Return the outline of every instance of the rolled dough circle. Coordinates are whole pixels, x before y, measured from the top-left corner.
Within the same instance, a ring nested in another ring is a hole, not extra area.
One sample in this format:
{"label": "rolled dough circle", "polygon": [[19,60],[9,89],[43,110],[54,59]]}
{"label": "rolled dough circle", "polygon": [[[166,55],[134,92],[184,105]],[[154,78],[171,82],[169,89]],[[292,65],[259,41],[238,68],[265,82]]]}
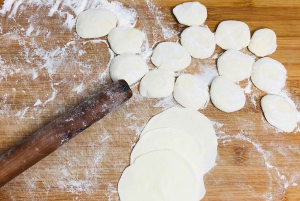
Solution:
{"label": "rolled dough circle", "polygon": [[177,5],[173,10],[173,12],[176,18],[180,24],[183,24],[188,26],[201,25],[204,23],[207,17],[207,10],[205,6],[198,2],[187,2]]}
{"label": "rolled dough circle", "polygon": [[219,24],[215,33],[215,38],[217,46],[218,45],[223,49],[227,50],[228,49],[233,49],[240,50],[248,46],[250,42],[250,30],[247,24],[243,22],[239,21],[231,20],[227,20],[229,21],[224,21]]}
{"label": "rolled dough circle", "polygon": [[276,95],[265,95],[261,100],[261,104],[264,115],[268,122],[275,127],[285,132],[291,132],[296,128],[297,124],[297,113],[295,108],[284,98],[280,96]]}
{"label": "rolled dough circle", "polygon": [[109,10],[105,9],[90,9],[85,11],[84,11],[79,14],[76,23],[76,31],[78,35],[82,38],[94,38],[101,37],[107,35],[110,31],[112,29],[117,26],[117,17],[115,13]]}
{"label": "rolled dough circle", "polygon": [[268,93],[274,93],[278,92],[285,86],[286,76],[287,72],[284,66],[279,62],[271,58],[267,57],[258,60],[254,63],[251,76],[251,79],[254,85],[259,89]]}
{"label": "rolled dough circle", "polygon": [[209,101],[209,96],[208,87],[200,78],[195,75],[187,74],[181,74],[177,79],[175,83],[174,90],[174,97],[177,102],[183,106],[187,108],[192,108],[196,110],[201,109],[202,109],[206,106]]}
{"label": "rolled dough circle", "polygon": [[152,55],[151,60],[154,65],[160,69],[172,71],[176,71],[181,70],[189,66],[191,62],[191,57],[187,51],[180,44],[172,42],[163,42],[159,44],[158,44],[154,50]]}
{"label": "rolled dough circle", "polygon": [[182,32],[181,37],[181,43],[182,45],[192,57],[196,58],[203,59],[210,57],[214,52],[216,45],[214,35],[210,30],[208,27],[193,26],[187,28]]}
{"label": "rolled dough circle", "polygon": [[110,74],[113,81],[115,82],[121,79],[123,79],[130,85],[136,82],[142,78],[148,71],[148,67],[146,62],[138,55],[131,53],[124,53],[113,58],[111,62],[110,69]]}
{"label": "rolled dough circle", "polygon": [[242,88],[224,76],[217,76],[213,81],[211,85],[210,93],[212,102],[214,106],[221,110],[225,112],[233,112],[239,110],[244,107],[246,100],[244,92]]}

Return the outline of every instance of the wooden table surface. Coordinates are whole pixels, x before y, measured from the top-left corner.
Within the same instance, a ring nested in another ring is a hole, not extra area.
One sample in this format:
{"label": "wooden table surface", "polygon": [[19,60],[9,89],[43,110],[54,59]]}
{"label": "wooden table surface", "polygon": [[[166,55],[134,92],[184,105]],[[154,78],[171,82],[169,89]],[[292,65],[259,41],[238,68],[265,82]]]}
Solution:
{"label": "wooden table surface", "polygon": [[[12,8],[0,10],[0,154],[49,122],[73,106],[111,82],[107,68],[110,58],[110,53],[105,42],[105,37],[93,40],[81,39],[76,35],[74,27],[70,29],[63,25],[68,17],[75,16],[73,7],[65,6],[64,1],[45,1],[45,5],[18,0],[13,3]],[[17,200],[95,200],[112,201],[119,200],[117,192],[117,184],[123,170],[129,163],[129,155],[145,123],[154,115],[178,104],[170,97],[163,99],[149,99],[141,97],[138,92],[138,83],[132,86],[134,93],[133,98],[116,110],[0,189],[0,200],[10,201]],[[251,85],[251,93],[247,94],[247,105],[240,111],[228,114],[216,109],[211,103],[202,111],[214,124],[219,142],[216,166],[205,177],[206,194],[203,200],[208,201],[268,200],[293,201],[300,200],[300,126],[293,133],[283,133],[268,124],[264,118],[259,103],[260,98],[265,94]],[[222,20],[234,19],[243,21],[249,25],[252,33],[259,28],[267,27],[273,29],[277,34],[278,49],[271,57],[281,62],[287,68],[288,76],[283,93],[294,101],[299,111],[300,104],[300,0],[201,0],[208,9],[208,18],[206,23],[213,32]],[[179,34],[185,27],[177,23],[171,12],[172,8],[184,0],[119,0],[127,8],[132,8],[136,10],[138,17],[136,26],[147,34],[150,49],[157,43],[163,41],[178,41]],[[223,52],[218,46],[212,59],[201,60],[193,59],[191,64],[184,72],[202,75],[211,72],[216,72],[215,65],[217,54]],[[244,87],[248,85],[246,81],[239,84]],[[149,68],[154,68],[147,57]],[[6,8],[10,1],[6,1]],[[146,43],[142,46],[147,49]]]}

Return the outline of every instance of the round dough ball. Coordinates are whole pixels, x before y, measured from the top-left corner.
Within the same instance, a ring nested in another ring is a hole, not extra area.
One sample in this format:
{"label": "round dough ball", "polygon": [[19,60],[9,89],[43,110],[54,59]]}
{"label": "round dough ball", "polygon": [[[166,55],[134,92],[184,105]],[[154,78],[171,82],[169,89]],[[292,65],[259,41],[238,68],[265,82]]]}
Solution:
{"label": "round dough ball", "polygon": [[140,157],[130,166],[125,169],[118,183],[118,191],[121,201],[153,201],[157,200],[172,201],[181,201],[185,200],[192,201],[198,201],[197,196],[197,183],[196,176],[190,164],[181,156],[177,153],[171,150],[165,150],[161,151],[155,151],[144,155]]}
{"label": "round dough ball", "polygon": [[153,54],[151,58],[152,63],[157,67],[160,69],[172,71],[176,71],[181,70],[189,66],[191,62],[191,57],[187,51],[182,46],[177,43],[171,42],[163,42],[159,44],[158,44],[156,48],[154,49]]}
{"label": "round dough ball", "polygon": [[240,50],[248,46],[250,42],[250,31],[248,26],[246,23],[239,21],[231,20],[227,20],[229,21],[224,21],[219,24],[215,33],[215,38],[217,46],[218,45],[223,49],[227,50],[228,49],[233,49]]}
{"label": "round dough ball", "polygon": [[214,106],[221,110],[225,112],[233,112],[239,110],[244,107],[246,100],[246,98],[243,89],[238,85],[233,82],[226,77],[224,76],[217,76],[213,81],[211,85],[210,93],[212,102]]}
{"label": "round dough ball", "polygon": [[248,49],[257,56],[263,57],[271,54],[275,52],[276,48],[277,48],[276,35],[274,31],[270,29],[264,28],[265,29],[260,29],[254,32],[254,33],[249,44]]}
{"label": "round dough ball", "polygon": [[173,10],[173,12],[175,16],[179,23],[189,26],[198,25],[202,25],[205,21],[207,18],[207,10],[205,6],[198,2],[187,2],[177,5]]}
{"label": "round dough ball", "polygon": [[265,95],[261,100],[261,104],[264,115],[268,122],[272,125],[281,130],[285,132],[291,132],[296,128],[297,124],[297,114],[296,110],[287,100],[280,96],[276,95]]}
{"label": "round dough ball", "polygon": [[254,63],[251,76],[251,79],[254,85],[259,89],[268,93],[274,93],[278,92],[285,86],[286,76],[287,72],[284,66],[279,62],[271,58],[267,57],[258,60]]}
{"label": "round dough ball", "polygon": [[182,45],[192,57],[196,58],[203,59],[210,57],[214,52],[216,45],[214,35],[210,30],[208,27],[193,26],[187,28],[182,32],[181,37],[181,43]]}
{"label": "round dough ball", "polygon": [[142,78],[148,71],[148,67],[146,62],[138,55],[131,53],[124,53],[113,58],[111,62],[110,69],[110,74],[113,81],[115,82],[119,80],[123,79],[130,85],[136,82]]}
{"label": "round dough ball", "polygon": [[217,63],[218,70],[219,74],[225,76],[234,82],[238,82],[245,79],[251,77],[252,67],[255,61],[251,56],[234,49],[229,49],[218,58]]}
{"label": "round dough ball", "polygon": [[108,37],[108,41],[112,50],[117,54],[128,53],[138,53],[140,50],[141,46],[143,42],[143,32],[137,29],[128,27],[121,26],[117,26],[119,27],[114,28],[109,32]]}
{"label": "round dough ball", "polygon": [[188,74],[183,74],[178,77],[175,83],[174,90],[174,97],[177,102],[183,106],[187,108],[192,108],[196,110],[201,109],[203,109],[207,104],[209,100],[209,96],[208,87],[200,78],[194,75]]}
{"label": "round dough ball", "polygon": [[108,34],[117,24],[117,17],[114,12],[111,11],[106,9],[90,9],[85,11],[84,11],[79,14],[76,23],[76,31],[78,35],[82,38],[95,38],[104,36]]}
{"label": "round dough ball", "polygon": [[166,97],[172,94],[174,87],[175,77],[174,73],[169,71],[157,69],[154,69],[146,74],[141,80],[139,89],[142,96],[152,98],[159,98]]}

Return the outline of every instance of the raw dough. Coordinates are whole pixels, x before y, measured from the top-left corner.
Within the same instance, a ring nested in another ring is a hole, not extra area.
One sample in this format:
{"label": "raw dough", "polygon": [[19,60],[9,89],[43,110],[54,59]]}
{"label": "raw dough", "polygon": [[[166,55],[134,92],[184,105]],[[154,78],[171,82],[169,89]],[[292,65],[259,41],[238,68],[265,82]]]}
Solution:
{"label": "raw dough", "polygon": [[85,11],[84,11],[79,14],[76,23],[76,31],[78,35],[82,38],[94,38],[101,37],[107,35],[110,31],[112,29],[117,26],[117,19],[116,15],[112,11],[105,9],[90,9]]}
{"label": "raw dough", "polygon": [[156,48],[154,49],[153,54],[151,58],[152,63],[157,67],[161,69],[172,71],[176,71],[181,70],[189,66],[191,62],[191,57],[187,51],[182,46],[177,43],[171,42],[163,42],[159,44],[158,44]]}
{"label": "raw dough", "polygon": [[201,109],[202,109],[207,106],[207,104],[209,101],[209,96],[208,87],[198,76],[189,74],[181,74],[177,79],[175,83],[174,90],[174,96],[175,100],[183,106],[187,108],[192,108],[196,110]]}
{"label": "raw dough", "polygon": [[175,128],[183,131],[191,135],[196,138],[201,145],[203,153],[203,159],[199,159],[203,161],[203,173],[207,173],[215,164],[215,160],[217,155],[217,146],[218,144],[216,135],[212,124],[208,118],[199,112],[193,109],[189,108],[185,108],[173,107],[151,118],[141,133],[141,138],[148,131],[159,128],[163,128],[168,127]]}
{"label": "raw dough", "polygon": [[238,82],[245,79],[251,77],[252,67],[255,61],[251,56],[234,49],[229,49],[218,58],[217,63],[218,70],[219,74],[225,76],[234,82]]}
{"label": "raw dough", "polygon": [[214,35],[210,30],[208,27],[193,26],[187,28],[182,32],[181,37],[181,43],[182,45],[192,57],[196,58],[203,59],[210,57],[214,52],[216,45]]}
{"label": "raw dough", "polygon": [[248,46],[250,42],[250,31],[248,26],[246,23],[239,21],[231,20],[227,20],[229,21],[224,21],[219,24],[215,33],[215,38],[217,45],[218,45],[223,49],[227,50],[228,49],[233,49],[240,50]]}
{"label": "raw dough", "polygon": [[189,163],[181,156],[177,153],[171,150],[165,150],[161,151],[155,151],[144,155],[135,160],[135,163],[125,169],[118,183],[118,192],[121,200],[124,201],[198,201],[197,194],[197,182],[195,173]]}
{"label": "raw dough", "polygon": [[111,62],[110,69],[110,74],[113,81],[115,82],[121,79],[123,79],[130,85],[136,82],[142,78],[148,71],[148,67],[146,62],[138,55],[131,53],[124,53],[113,58]]}
{"label": "raw dough", "polygon": [[221,110],[225,112],[233,112],[239,110],[244,107],[246,99],[245,96],[243,89],[238,85],[233,82],[226,77],[224,76],[217,76],[213,81],[211,85],[210,93],[212,102],[214,106]]}
{"label": "raw dough", "polygon": [[143,32],[135,28],[132,28],[123,26],[119,26],[115,28],[114,28],[109,32],[108,37],[108,41],[112,50],[117,54],[128,53],[138,53],[143,42]]}
{"label": "raw dough", "polygon": [[296,110],[287,100],[280,96],[276,95],[265,95],[261,100],[261,104],[264,115],[268,122],[272,125],[281,130],[285,132],[291,132],[296,128],[297,124],[297,114]]}
{"label": "raw dough", "polygon": [[141,80],[139,90],[140,88],[140,94],[145,97],[154,98],[159,98],[166,97],[172,94],[174,87],[175,78],[175,74],[172,72],[164,70],[156,69],[154,69],[146,74]]}
{"label": "raw dough", "polygon": [[249,45],[248,48],[251,52],[258,56],[263,57],[271,54],[275,52],[276,48],[277,48],[276,35],[274,31],[270,29],[264,28],[265,29],[260,29],[254,32]]}
{"label": "raw dough", "polygon": [[198,25],[202,25],[205,21],[207,17],[207,10],[205,6],[198,2],[187,2],[177,5],[173,10],[173,12],[175,16],[179,23],[189,26]]}
{"label": "raw dough", "polygon": [[261,90],[262,90],[268,93],[274,93],[278,92],[284,87],[286,79],[286,74],[287,72],[284,66],[279,62],[271,58],[267,57],[260,59],[254,63],[252,71],[251,79],[254,85]]}

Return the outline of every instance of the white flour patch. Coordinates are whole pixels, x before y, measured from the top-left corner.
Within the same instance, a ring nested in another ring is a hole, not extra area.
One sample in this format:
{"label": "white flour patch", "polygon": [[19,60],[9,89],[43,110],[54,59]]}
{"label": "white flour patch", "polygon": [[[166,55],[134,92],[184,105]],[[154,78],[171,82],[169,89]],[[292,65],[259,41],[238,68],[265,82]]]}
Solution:
{"label": "white flour patch", "polygon": [[119,200],[118,195],[117,189],[113,184],[109,183],[107,187],[107,191],[106,195],[108,199],[108,201],[117,201]]}
{"label": "white flour patch", "polygon": [[252,83],[250,79],[248,79],[248,81],[247,86],[244,88],[244,92],[247,94],[249,94],[253,91],[251,89]]}
{"label": "white flour patch", "polygon": [[83,91],[84,89],[84,85],[82,82],[81,84],[73,88],[72,91],[77,93],[77,94]]}
{"label": "white flour patch", "polygon": [[160,100],[158,100],[160,101],[156,103],[153,107],[156,107],[163,108],[163,110],[169,109],[169,108],[177,106],[180,106],[175,100],[173,97],[173,95],[171,95],[167,97]]}
{"label": "white flour patch", "polygon": [[216,78],[218,75],[219,77],[218,72],[215,66],[210,65],[206,64],[200,64],[199,67],[200,73],[198,75],[200,78],[201,79],[208,85],[210,85],[214,78]]}

